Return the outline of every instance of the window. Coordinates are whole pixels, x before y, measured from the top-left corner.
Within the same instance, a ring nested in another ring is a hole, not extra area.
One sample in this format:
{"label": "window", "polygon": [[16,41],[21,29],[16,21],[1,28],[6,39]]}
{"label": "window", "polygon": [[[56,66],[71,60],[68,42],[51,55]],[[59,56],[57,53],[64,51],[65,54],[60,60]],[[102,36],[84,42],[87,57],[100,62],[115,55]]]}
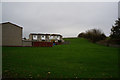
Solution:
{"label": "window", "polygon": [[45,36],[43,34],[41,37],[42,40],[45,40]]}
{"label": "window", "polygon": [[57,36],[57,39],[60,40],[60,36]]}
{"label": "window", "polygon": [[44,38],[44,36],[41,37]]}
{"label": "window", "polygon": [[50,36],[50,39],[53,39],[53,36]]}
{"label": "window", "polygon": [[37,35],[33,35],[33,40],[37,40]]}

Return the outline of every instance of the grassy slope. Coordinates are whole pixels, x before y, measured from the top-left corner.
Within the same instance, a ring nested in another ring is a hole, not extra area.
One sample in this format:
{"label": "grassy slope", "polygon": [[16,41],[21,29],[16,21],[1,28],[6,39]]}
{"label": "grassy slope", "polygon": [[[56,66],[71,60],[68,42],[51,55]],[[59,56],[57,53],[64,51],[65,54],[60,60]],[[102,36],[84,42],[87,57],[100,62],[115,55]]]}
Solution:
{"label": "grassy slope", "polygon": [[31,77],[29,76],[36,77],[46,77],[48,72],[52,72],[51,73],[49,76],[50,77],[55,78],[55,77],[59,78],[59,77],[63,78],[68,77],[74,78],[72,77],[89,78],[97,78],[114,77],[118,77],[118,57],[119,49],[117,48],[107,47],[91,43],[84,39],[65,39],[68,40],[71,42],[69,45],[58,45],[50,48],[48,47],[3,47],[3,75],[7,77]]}

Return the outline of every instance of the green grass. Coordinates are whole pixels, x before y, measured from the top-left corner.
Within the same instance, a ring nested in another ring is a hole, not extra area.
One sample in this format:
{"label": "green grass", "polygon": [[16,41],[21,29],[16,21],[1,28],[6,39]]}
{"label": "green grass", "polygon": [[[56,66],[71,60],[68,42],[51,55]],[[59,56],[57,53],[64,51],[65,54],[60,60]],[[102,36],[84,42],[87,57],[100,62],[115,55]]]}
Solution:
{"label": "green grass", "polygon": [[[48,77],[53,78],[73,78],[77,77],[80,78],[117,78],[119,77],[118,72],[119,71],[118,66],[118,58],[119,48],[108,47],[96,44],[94,44],[84,39],[80,39],[77,38],[73,39],[64,39],[70,41],[70,44],[66,45],[57,45],[53,47],[3,47],[3,55],[2,53],[3,59],[3,77],[23,78],[30,78],[28,77],[37,78],[44,78]],[[50,72],[50,74],[47,73]]]}

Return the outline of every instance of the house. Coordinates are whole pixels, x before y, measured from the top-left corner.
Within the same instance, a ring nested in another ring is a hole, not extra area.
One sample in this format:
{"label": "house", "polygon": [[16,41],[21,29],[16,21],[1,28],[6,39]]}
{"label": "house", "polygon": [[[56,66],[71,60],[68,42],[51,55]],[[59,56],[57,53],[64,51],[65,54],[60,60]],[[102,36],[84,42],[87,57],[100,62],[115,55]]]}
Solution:
{"label": "house", "polygon": [[15,24],[9,22],[5,22],[5,23],[0,24],[0,26],[2,29],[2,46],[22,46],[22,30],[23,28]]}
{"label": "house", "polygon": [[29,40],[32,41],[46,42],[63,42],[62,35],[58,34],[41,34],[31,33],[29,36]]}

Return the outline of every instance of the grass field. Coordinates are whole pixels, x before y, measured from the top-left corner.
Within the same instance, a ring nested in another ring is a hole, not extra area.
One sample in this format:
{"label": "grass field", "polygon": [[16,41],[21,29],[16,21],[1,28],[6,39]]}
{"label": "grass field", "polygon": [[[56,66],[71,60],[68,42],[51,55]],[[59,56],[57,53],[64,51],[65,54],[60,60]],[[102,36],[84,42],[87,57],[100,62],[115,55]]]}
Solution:
{"label": "grass field", "polygon": [[70,44],[66,45],[58,45],[51,47],[4,47],[2,48],[3,52],[2,57],[3,55],[3,77],[24,78],[43,78],[47,77],[54,78],[76,78],[74,77],[83,78],[118,78],[118,58],[119,48],[108,47],[96,44],[94,44],[84,39],[79,39],[75,38],[77,39],[64,39],[70,41]]}

